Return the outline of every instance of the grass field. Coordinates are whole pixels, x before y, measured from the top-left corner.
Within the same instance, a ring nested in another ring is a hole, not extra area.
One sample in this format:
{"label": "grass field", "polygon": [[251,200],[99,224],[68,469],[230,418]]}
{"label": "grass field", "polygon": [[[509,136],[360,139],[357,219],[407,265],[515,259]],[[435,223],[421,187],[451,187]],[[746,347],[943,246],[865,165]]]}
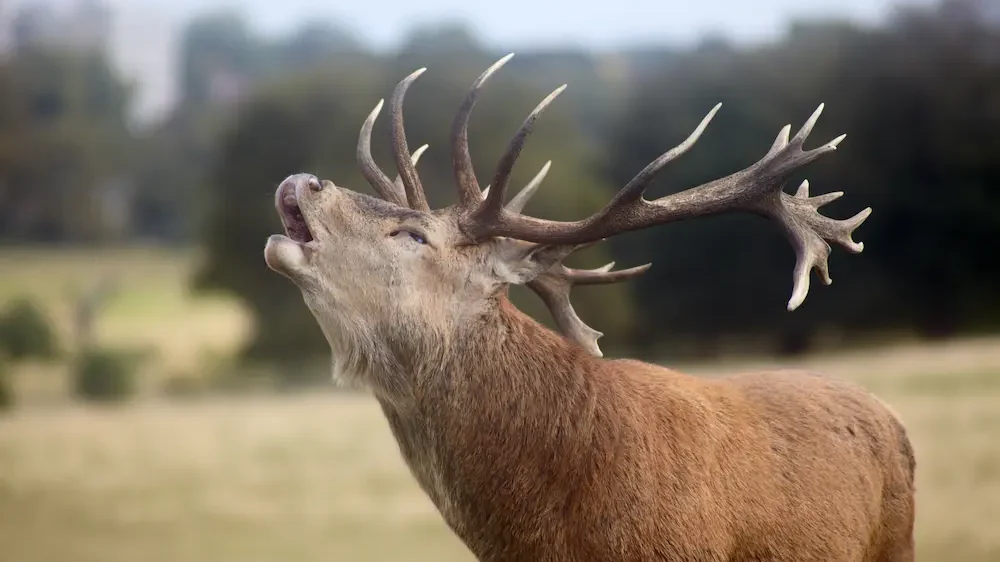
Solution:
{"label": "grass field", "polygon": [[[174,402],[150,396],[121,407],[89,407],[67,402],[31,401],[0,418],[0,560],[15,562],[115,562],[394,561],[473,561],[470,555],[446,528],[405,469],[375,402],[362,396],[315,392],[274,396],[204,397]],[[896,408],[908,424],[918,456],[918,560],[928,562],[995,562],[1000,560],[1000,339],[979,339],[929,347],[910,345],[846,354],[813,357],[796,363],[862,382]],[[81,282],[118,267],[124,287],[99,327],[102,341],[152,346],[170,369],[195,369],[203,357],[230,351],[246,333],[245,317],[234,303],[217,298],[195,299],[184,292],[184,279],[192,257],[143,252],[109,256],[102,263],[69,254],[50,256],[0,254],[0,299],[30,291],[53,305],[54,316],[63,317],[57,305],[69,282]],[[679,366],[704,374],[759,367],[767,362]]]}
{"label": "grass field", "polygon": [[[0,250],[0,306],[10,299],[26,297],[44,305],[65,344],[72,343],[71,324],[73,308],[78,296],[104,280],[111,280],[116,289],[95,325],[97,343],[143,351],[149,354],[140,378],[143,387],[155,386],[168,377],[202,375],[207,364],[229,356],[249,335],[249,318],[238,302],[220,295],[193,295],[189,289],[189,278],[198,262],[199,254],[151,248],[102,251],[56,250]],[[25,376],[18,376],[18,383],[28,391],[28,399],[52,400],[64,394],[61,384],[65,378],[58,365],[29,365]]]}

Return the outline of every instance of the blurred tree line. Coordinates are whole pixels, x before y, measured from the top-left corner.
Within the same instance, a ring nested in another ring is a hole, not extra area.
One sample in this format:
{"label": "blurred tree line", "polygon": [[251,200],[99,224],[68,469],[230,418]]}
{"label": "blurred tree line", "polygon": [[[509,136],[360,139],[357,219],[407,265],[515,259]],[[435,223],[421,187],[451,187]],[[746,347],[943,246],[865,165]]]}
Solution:
{"label": "blurred tree line", "polygon": [[0,64],[0,240],[57,242],[67,240],[94,242],[121,236],[123,211],[114,205],[115,198],[127,189],[128,168],[121,166],[134,154],[126,117],[131,88],[119,80],[104,58],[95,53],[67,53],[28,48]]}
{"label": "blurred tree line", "polygon": [[[825,214],[843,219],[870,204],[875,212],[855,236],[867,246],[860,256],[833,249],[831,288],[817,282],[801,309],[786,313],[794,256],[777,227],[753,216],[714,217],[623,235],[574,258],[574,265],[595,266],[614,258],[624,267],[652,261],[654,268],[633,283],[578,289],[574,298],[583,319],[607,334],[601,345],[612,353],[634,345],[653,353],[667,345],[712,354],[737,340],[767,351],[799,352],[825,341],[861,340],[878,333],[915,332],[929,338],[998,328],[1000,315],[1000,25],[977,0],[944,0],[934,7],[900,10],[887,24],[873,29],[836,21],[797,22],[774,44],[738,49],[715,37],[692,49],[652,49],[599,53],[571,50],[518,53],[484,92],[469,128],[473,157],[484,186],[511,135],[540,98],[564,82],[571,86],[540,120],[515,171],[514,185],[526,183],[550,158],[554,165],[528,213],[568,221],[594,212],[649,161],[684,138],[715,102],[724,106],[697,146],[663,173],[648,196],[660,196],[739,170],[762,156],[783,124],[797,128],[821,101],[828,105],[812,137],[814,146],[847,132],[841,149],[809,166],[795,183],[808,176],[815,193],[844,190],[846,196],[824,208]],[[258,326],[247,356],[282,359],[328,353],[321,336],[294,287],[264,267],[261,253],[266,236],[281,229],[271,200],[277,183],[292,172],[310,171],[356,190],[372,193],[355,165],[354,152],[361,123],[380,98],[388,98],[396,82],[420,66],[429,70],[408,93],[406,111],[409,145],[431,145],[418,166],[432,206],[443,206],[455,201],[447,145],[451,119],[471,81],[503,52],[483,46],[464,28],[447,26],[416,29],[397,53],[374,53],[346,29],[313,23],[285,37],[265,40],[235,14],[221,11],[191,22],[182,40],[179,104],[167,118],[148,130],[129,131],[126,122],[130,90],[100,58],[46,52],[24,53],[0,65],[0,238],[8,241],[119,242],[143,238],[204,247],[207,257],[194,282],[198,289],[234,292],[253,310]],[[373,139],[375,157],[392,176],[387,110],[382,112]],[[515,289],[517,303],[547,324],[550,318],[533,294]],[[109,220],[108,200],[126,202],[118,222]]]}

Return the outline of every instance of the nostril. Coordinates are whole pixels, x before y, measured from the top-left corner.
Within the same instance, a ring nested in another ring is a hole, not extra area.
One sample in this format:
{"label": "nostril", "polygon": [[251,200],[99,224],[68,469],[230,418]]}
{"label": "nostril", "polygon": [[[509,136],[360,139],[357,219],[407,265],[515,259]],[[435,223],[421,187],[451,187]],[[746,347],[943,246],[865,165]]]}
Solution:
{"label": "nostril", "polygon": [[320,181],[314,176],[308,180],[308,184],[309,188],[313,191],[319,191],[322,189],[322,185]]}

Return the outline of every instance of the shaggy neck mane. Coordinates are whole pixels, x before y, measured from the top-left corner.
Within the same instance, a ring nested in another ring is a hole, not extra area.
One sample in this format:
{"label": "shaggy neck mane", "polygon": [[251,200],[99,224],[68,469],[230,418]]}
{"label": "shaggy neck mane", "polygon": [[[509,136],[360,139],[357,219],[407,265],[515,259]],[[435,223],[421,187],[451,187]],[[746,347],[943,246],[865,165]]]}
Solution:
{"label": "shaggy neck mane", "polygon": [[[567,482],[583,481],[601,447],[595,446],[598,393],[595,371],[600,361],[559,337],[517,309],[503,296],[479,321],[449,346],[451,353],[423,365],[418,373],[413,373],[413,406],[401,408],[385,400],[380,400],[402,454],[422,487],[458,534],[476,544],[476,529],[505,528],[521,537],[538,531],[526,527],[539,518],[554,516],[572,508],[579,486],[568,486]],[[524,497],[536,498],[526,505]],[[496,526],[498,518],[508,520]]]}

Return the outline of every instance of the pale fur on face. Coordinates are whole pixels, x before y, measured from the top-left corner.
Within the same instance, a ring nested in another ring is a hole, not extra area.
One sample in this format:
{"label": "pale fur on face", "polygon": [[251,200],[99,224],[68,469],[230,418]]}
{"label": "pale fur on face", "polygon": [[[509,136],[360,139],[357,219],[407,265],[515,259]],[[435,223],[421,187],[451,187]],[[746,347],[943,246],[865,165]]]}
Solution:
{"label": "pale fur on face", "polygon": [[269,238],[264,254],[269,267],[292,280],[301,290],[305,301],[332,347],[334,379],[342,385],[367,388],[388,401],[407,401],[412,388],[412,376],[418,376],[438,358],[443,357],[462,328],[487,313],[506,284],[528,282],[568,253],[568,248],[536,246],[500,237],[471,245],[458,227],[452,209],[422,213],[334,185],[328,181],[317,183],[313,176],[299,173],[284,180],[276,193],[276,206],[282,215],[281,199],[291,193],[313,240],[301,242],[281,234]]}

